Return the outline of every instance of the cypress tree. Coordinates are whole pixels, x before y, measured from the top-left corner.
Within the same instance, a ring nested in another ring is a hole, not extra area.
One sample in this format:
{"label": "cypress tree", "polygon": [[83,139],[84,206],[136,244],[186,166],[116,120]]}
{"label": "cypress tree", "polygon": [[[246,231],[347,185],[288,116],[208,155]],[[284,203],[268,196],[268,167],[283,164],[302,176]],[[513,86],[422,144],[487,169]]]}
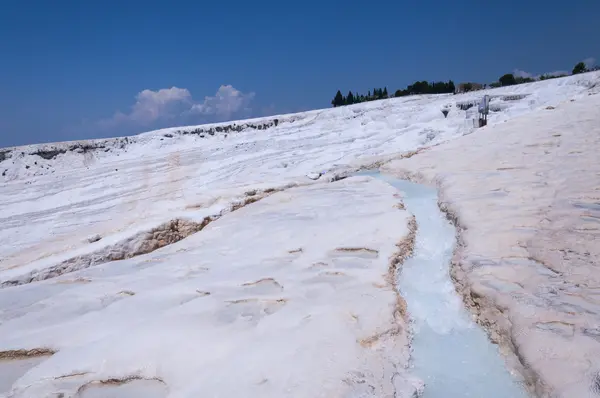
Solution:
{"label": "cypress tree", "polygon": [[354,97],[351,91],[350,90],[346,98],[346,103],[347,105],[351,105],[351,104],[355,103]]}
{"label": "cypress tree", "polygon": [[335,107],[344,105],[344,99],[340,91],[341,90],[338,90],[333,100],[332,101],[332,105]]}

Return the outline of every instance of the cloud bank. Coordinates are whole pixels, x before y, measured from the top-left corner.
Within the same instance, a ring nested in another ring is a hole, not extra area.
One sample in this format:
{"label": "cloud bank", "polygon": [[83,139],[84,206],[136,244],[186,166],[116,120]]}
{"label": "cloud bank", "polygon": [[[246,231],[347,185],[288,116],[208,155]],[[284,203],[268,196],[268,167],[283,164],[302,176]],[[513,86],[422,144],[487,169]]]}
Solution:
{"label": "cloud bank", "polygon": [[135,102],[128,113],[117,112],[110,118],[99,121],[99,125],[104,128],[114,128],[122,126],[137,127],[149,127],[167,123],[175,125],[180,123],[221,121],[236,117],[243,117],[252,114],[252,102],[256,93],[244,93],[230,85],[221,85],[214,96],[206,96],[202,102],[194,101],[192,95],[188,89],[175,87],[159,89],[155,91],[148,89],[143,90],[136,95]]}
{"label": "cloud bank", "polygon": [[191,114],[214,115],[224,118],[228,118],[242,111],[249,112],[251,111],[250,104],[256,94],[252,93],[244,94],[230,85],[222,85],[213,97],[206,96],[203,103],[195,104],[191,107],[190,112]]}
{"label": "cloud bank", "polygon": [[519,69],[515,69],[512,74],[516,77],[527,78],[531,78],[535,80],[539,80],[542,75],[549,76],[555,76],[570,75],[571,73],[572,72],[564,71],[555,71],[543,73],[541,75],[537,75]]}
{"label": "cloud bank", "polygon": [[532,78],[533,76],[532,74],[525,71],[519,69],[515,69],[512,74],[516,77],[527,78]]}

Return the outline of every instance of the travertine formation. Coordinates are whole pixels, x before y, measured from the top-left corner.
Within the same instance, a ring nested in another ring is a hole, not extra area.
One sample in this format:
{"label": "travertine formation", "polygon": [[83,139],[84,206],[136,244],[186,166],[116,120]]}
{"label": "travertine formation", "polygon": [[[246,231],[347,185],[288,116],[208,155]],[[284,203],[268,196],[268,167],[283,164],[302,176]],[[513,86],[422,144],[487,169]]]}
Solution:
{"label": "travertine formation", "polygon": [[[394,189],[380,182],[349,178],[355,171],[399,160],[387,169],[440,184],[441,206],[460,228],[460,244],[452,271],[460,292],[480,320],[539,394],[580,398],[600,390],[599,371],[598,278],[594,262],[598,251],[598,116],[600,71],[548,81],[456,95],[411,96],[296,114],[221,124],[166,129],[123,138],[26,146],[0,150],[0,282],[9,282],[0,291],[0,393],[12,397],[92,397],[119,391],[126,397],[250,396],[299,397],[413,396],[423,385],[407,376],[406,321],[411,311],[392,287],[397,263],[412,251],[410,218]],[[474,129],[475,105],[484,93],[492,96],[487,128]]]}
{"label": "travertine formation", "polygon": [[395,287],[395,268],[410,252],[414,226],[408,213],[397,206],[400,201],[393,186],[365,177],[353,177],[340,181],[288,189],[227,214],[206,226],[201,232],[147,254],[95,266],[39,282],[0,289],[0,353],[42,352],[54,354],[26,372],[6,381],[0,373],[0,385],[11,386],[10,397],[89,397],[120,391],[121,396],[185,397],[196,396],[315,397],[322,396],[355,397],[410,397],[423,386],[407,374],[408,338],[404,304]]}
{"label": "travertine formation", "polygon": [[541,109],[527,116],[484,128],[478,132],[431,149],[411,158],[392,162],[384,167],[383,171],[438,185],[441,197],[440,205],[460,229],[460,246],[456,253],[453,274],[459,290],[482,324],[510,355],[512,365],[523,372],[537,395],[552,397],[592,397],[600,395],[600,171],[600,96],[591,92],[584,97],[559,104],[555,109]]}

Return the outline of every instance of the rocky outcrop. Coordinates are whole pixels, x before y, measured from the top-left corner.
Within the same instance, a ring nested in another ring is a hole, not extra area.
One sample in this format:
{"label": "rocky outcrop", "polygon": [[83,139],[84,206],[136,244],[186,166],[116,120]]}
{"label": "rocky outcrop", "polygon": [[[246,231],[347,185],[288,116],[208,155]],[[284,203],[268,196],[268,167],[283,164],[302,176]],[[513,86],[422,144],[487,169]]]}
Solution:
{"label": "rocky outcrop", "polygon": [[[189,134],[194,135],[198,135],[203,138],[207,135],[213,136],[217,133],[221,133],[240,132],[246,129],[265,130],[273,127],[277,127],[279,123],[279,118],[261,123],[254,123],[250,122],[244,123],[234,123],[226,125],[222,125],[207,127],[200,127],[189,130],[184,129],[175,131],[178,134],[187,135]],[[163,136],[170,138],[174,137],[170,134],[166,134]]]}
{"label": "rocky outcrop", "polygon": [[[35,155],[47,160],[55,159],[58,156],[70,152],[74,152],[82,154],[107,148],[107,141],[103,140],[104,141],[85,141],[68,144],[61,144],[43,147],[31,153],[31,155]],[[122,149],[130,142],[128,137],[113,139],[114,147]]]}
{"label": "rocky outcrop", "polygon": [[11,151],[7,150],[3,151],[0,151],[0,162],[2,162],[8,158]]}
{"label": "rocky outcrop", "polygon": [[43,159],[50,160],[56,158],[58,155],[66,153],[68,151],[65,149],[51,149],[47,150],[39,150],[35,152],[32,153],[32,155],[36,155],[42,157]]}

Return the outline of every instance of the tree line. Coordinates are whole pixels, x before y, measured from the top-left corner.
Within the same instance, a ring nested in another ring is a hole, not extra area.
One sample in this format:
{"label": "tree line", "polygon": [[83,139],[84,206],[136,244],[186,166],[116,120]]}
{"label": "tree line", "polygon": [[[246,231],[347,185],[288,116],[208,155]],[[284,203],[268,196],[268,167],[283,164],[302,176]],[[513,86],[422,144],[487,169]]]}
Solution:
{"label": "tree line", "polygon": [[411,85],[407,86],[407,88],[403,90],[397,90],[394,95],[394,97],[400,97],[409,95],[420,94],[435,94],[454,93],[456,88],[454,83],[451,79],[447,82],[438,82],[418,81]]}
{"label": "tree line", "polygon": [[[420,81],[408,86],[405,90],[398,89],[391,97],[399,97],[416,94],[430,94],[455,93],[455,87],[454,82],[450,80],[447,82],[436,82]],[[371,94],[371,91],[364,95],[350,91],[345,97],[339,89],[331,102],[331,104],[335,107],[389,98],[387,87],[382,88],[375,88]]]}
{"label": "tree line", "polygon": [[[564,77],[569,75],[565,73],[545,74],[541,75],[537,78],[527,77],[513,76],[515,75],[510,73],[504,75],[500,77],[498,81],[490,84],[490,87],[494,88],[499,87],[515,85],[526,83],[534,82],[540,80],[540,81]],[[598,70],[598,67],[592,67],[588,68],[584,62],[578,62],[574,67],[571,74],[574,75],[592,71]]]}
{"label": "tree line", "polygon": [[[399,97],[417,94],[433,94],[456,93],[456,88],[453,80],[446,82],[437,82],[419,81],[407,86],[405,90],[400,89],[395,91],[391,97]],[[373,92],[369,91],[366,96],[355,92],[349,91],[345,97],[339,89],[331,102],[331,104],[335,107],[389,98],[387,87],[382,88],[375,88]],[[545,74],[541,75],[536,78],[523,76],[515,76],[512,72],[501,76],[497,81],[490,84],[477,85],[477,87],[484,88],[488,87],[493,88],[520,84],[563,77],[567,76],[567,74]],[[574,67],[572,71],[572,75],[583,73],[596,70],[600,70],[599,66],[588,68],[584,62],[579,62]],[[462,83],[462,91],[466,92],[475,89],[474,83]]]}
{"label": "tree line", "polygon": [[387,87],[384,88],[375,88],[372,95],[370,90],[367,95],[359,94],[360,93],[353,94],[351,90],[346,96],[343,96],[339,89],[331,103],[335,107],[354,104],[382,99],[389,98]]}

